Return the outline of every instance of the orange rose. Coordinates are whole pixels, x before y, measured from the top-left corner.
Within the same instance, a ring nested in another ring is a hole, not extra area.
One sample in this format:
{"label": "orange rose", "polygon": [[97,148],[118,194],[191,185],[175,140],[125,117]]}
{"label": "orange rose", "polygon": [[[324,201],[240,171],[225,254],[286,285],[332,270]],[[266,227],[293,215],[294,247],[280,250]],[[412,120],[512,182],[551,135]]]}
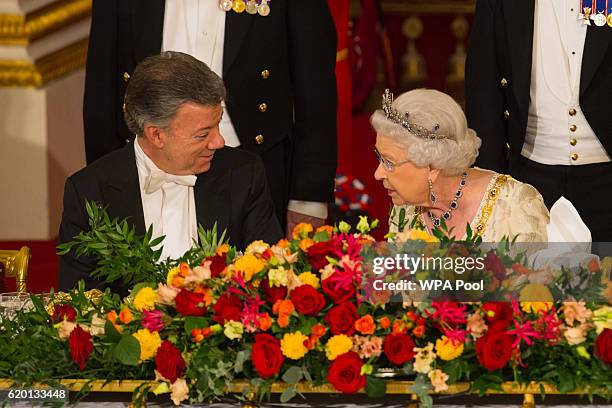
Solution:
{"label": "orange rose", "polygon": [[406,330],[405,324],[400,319],[396,319],[393,321],[392,332],[394,334],[403,334]]}
{"label": "orange rose", "polygon": [[324,225],[322,226],[321,226],[316,229],[316,233],[322,232],[326,232],[330,235],[332,235],[333,231],[333,227],[328,225]]}
{"label": "orange rose", "polygon": [[184,278],[178,275],[177,275],[173,277],[172,282],[172,286],[178,288],[182,287],[183,286]]}
{"label": "orange rose", "polygon": [[274,313],[280,316],[287,315],[289,315],[293,313],[295,309],[293,304],[291,300],[287,299],[283,300],[277,300],[275,304],[273,306],[273,313]]}
{"label": "orange rose", "polygon": [[123,308],[120,313],[119,316],[120,321],[124,324],[127,324],[131,322],[132,318],[132,314],[128,307],[127,306]]}
{"label": "orange rose", "polygon": [[390,320],[387,316],[383,316],[379,321],[380,324],[383,329],[387,329],[389,328],[391,324]]}
{"label": "orange rose", "polygon": [[313,240],[309,238],[305,238],[305,239],[300,240],[299,244],[299,248],[303,251],[307,251],[313,244],[314,246],[314,242]]}
{"label": "orange rose", "polygon": [[258,327],[261,331],[266,331],[270,328],[272,324],[272,320],[268,313],[265,313],[259,316],[257,321]]}
{"label": "orange rose", "polygon": [[277,244],[275,244],[279,247],[284,248],[288,248],[289,246],[289,242],[288,240],[283,238],[284,239],[279,240]]}
{"label": "orange rose", "polygon": [[326,328],[324,325],[319,323],[319,324],[314,325],[311,330],[312,335],[316,336],[317,337],[322,337],[325,333],[327,329]]}
{"label": "orange rose", "polygon": [[186,263],[181,263],[179,267],[179,275],[184,278],[185,277],[189,274],[190,270],[190,268],[188,264]]}
{"label": "orange rose", "polygon": [[419,338],[424,336],[425,332],[425,326],[423,325],[417,325],[413,330],[412,332],[414,336],[419,337]]}
{"label": "orange rose", "polygon": [[373,334],[375,330],[375,325],[373,317],[368,314],[355,321],[354,325],[356,330],[362,334],[365,335]]}
{"label": "orange rose", "polygon": [[592,273],[595,273],[599,271],[600,269],[600,267],[599,262],[595,259],[597,258],[591,258],[587,266],[589,271]]}
{"label": "orange rose", "polygon": [[220,246],[219,246],[217,250],[216,255],[218,255],[220,256],[225,254],[230,251],[228,250],[230,249],[228,244],[224,244]]}
{"label": "orange rose", "polygon": [[112,321],[110,322],[115,323],[118,317],[118,316],[115,310],[111,310],[113,311],[108,312],[106,316],[107,320]]}
{"label": "orange rose", "polygon": [[278,317],[277,322],[279,326],[279,327],[284,328],[288,326],[289,324],[289,316],[287,315],[282,315]]}
{"label": "orange rose", "polygon": [[313,227],[311,224],[307,223],[299,223],[294,227],[292,237],[293,235],[293,239],[299,239],[299,238],[308,236],[309,233],[313,232]]}
{"label": "orange rose", "polygon": [[514,263],[512,266],[513,271],[520,275],[525,275],[531,272],[531,270],[523,265],[519,263]]}

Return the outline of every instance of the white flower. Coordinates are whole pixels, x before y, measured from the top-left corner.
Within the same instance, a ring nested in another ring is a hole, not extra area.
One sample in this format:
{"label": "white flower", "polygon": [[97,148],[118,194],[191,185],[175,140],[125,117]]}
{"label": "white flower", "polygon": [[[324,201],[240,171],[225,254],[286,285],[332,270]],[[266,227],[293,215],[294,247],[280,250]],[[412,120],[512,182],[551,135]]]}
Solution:
{"label": "white flower", "polygon": [[189,393],[189,389],[186,382],[184,378],[178,378],[170,387],[171,391],[171,395],[170,397],[174,403],[177,407],[183,400],[187,399]]}

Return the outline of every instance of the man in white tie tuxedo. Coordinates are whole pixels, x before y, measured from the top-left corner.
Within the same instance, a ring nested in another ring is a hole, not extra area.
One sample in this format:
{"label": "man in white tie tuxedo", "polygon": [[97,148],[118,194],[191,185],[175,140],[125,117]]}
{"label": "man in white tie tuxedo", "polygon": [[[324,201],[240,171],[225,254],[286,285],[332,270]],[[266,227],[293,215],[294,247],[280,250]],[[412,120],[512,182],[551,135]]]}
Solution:
{"label": "man in white tie tuxedo", "polygon": [[[197,236],[197,224],[210,229],[216,221],[219,231],[227,230],[231,243],[243,249],[251,241],[260,239],[274,243],[282,237],[282,231],[274,212],[274,207],[267,183],[263,163],[255,154],[225,146],[225,142],[219,130],[226,91],[221,79],[202,62],[191,56],[177,52],[164,52],[140,62],[134,73],[125,94],[124,114],[127,126],[137,136],[135,141],[84,168],[67,179],[64,196],[64,210],[60,228],[59,242],[68,242],[81,231],[89,229],[84,200],[92,200],[106,207],[111,217],[129,218],[140,235],[152,226],[154,237],[164,235],[162,258],[178,258],[188,250]],[[74,288],[79,279],[84,279],[88,287],[100,286],[88,276],[95,267],[95,259],[70,254],[60,257],[59,290]]]}
{"label": "man in white tie tuxedo", "polygon": [[[612,111],[609,104],[612,91],[612,29],[605,24],[606,0],[581,1],[577,0],[478,0],[466,62],[466,113],[469,126],[476,131],[482,142],[476,165],[501,172],[507,172],[519,180],[533,185],[542,195],[549,209],[562,196],[566,197],[576,208],[591,232],[594,242],[612,242],[612,213],[609,202],[612,197]],[[593,7],[590,14],[580,7]]]}

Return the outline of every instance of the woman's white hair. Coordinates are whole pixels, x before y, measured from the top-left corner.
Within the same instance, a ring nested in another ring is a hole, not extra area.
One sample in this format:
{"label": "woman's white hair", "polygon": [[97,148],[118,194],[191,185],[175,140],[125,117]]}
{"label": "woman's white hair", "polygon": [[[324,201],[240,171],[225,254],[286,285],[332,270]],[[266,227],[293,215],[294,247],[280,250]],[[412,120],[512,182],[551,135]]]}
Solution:
{"label": "woman's white hair", "polygon": [[467,121],[462,109],[449,95],[435,90],[427,89],[415,89],[402,94],[393,101],[392,108],[402,113],[409,113],[409,122],[433,131],[435,127],[439,127],[436,133],[448,137],[444,139],[428,139],[419,137],[411,133],[399,124],[387,119],[383,110],[377,110],[371,115],[370,122],[377,133],[391,139],[406,152],[407,159],[419,167],[430,166],[441,171],[444,175],[456,175],[462,173],[475,162],[481,142],[475,131],[467,127]]}

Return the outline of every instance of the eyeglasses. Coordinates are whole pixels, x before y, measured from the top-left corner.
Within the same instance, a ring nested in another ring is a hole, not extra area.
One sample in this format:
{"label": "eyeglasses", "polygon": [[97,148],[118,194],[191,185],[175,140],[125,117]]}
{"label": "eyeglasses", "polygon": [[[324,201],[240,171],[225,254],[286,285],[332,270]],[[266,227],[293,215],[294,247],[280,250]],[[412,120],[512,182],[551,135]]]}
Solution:
{"label": "eyeglasses", "polygon": [[409,160],[405,160],[397,163],[392,162],[384,157],[377,149],[378,148],[374,148],[374,151],[378,160],[384,166],[387,171],[392,172],[393,172],[395,168],[409,162]]}

